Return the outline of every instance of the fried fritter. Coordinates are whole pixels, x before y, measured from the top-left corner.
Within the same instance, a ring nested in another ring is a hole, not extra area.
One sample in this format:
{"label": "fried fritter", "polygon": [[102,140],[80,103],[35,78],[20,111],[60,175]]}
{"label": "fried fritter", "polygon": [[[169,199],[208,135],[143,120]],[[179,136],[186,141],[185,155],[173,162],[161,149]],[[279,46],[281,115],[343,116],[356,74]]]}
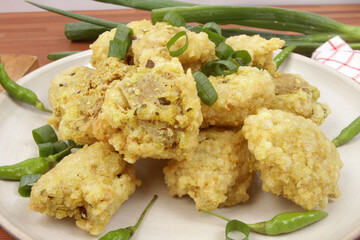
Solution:
{"label": "fried fritter", "polygon": [[130,74],[120,81],[114,81],[106,93],[102,110],[95,122],[94,133],[97,139],[103,141],[107,141],[114,146],[117,151],[125,155],[124,159],[133,164],[139,157],[166,158],[182,158],[196,147],[198,134],[202,119],[200,104],[194,80],[190,72],[184,74],[182,67],[177,59],[174,58],[170,61],[165,60],[160,64],[159,62],[151,68],[138,68]]}
{"label": "fried fritter", "polygon": [[120,154],[116,153],[110,145],[105,143],[96,143],[90,146],[86,146],[75,153],[66,157],[50,171],[41,177],[38,181],[32,188],[30,200],[29,209],[40,212],[59,219],[67,217],[73,217],[76,221],[76,225],[94,235],[97,235],[105,230],[105,226],[121,205],[135,191],[136,183],[135,173],[132,166],[123,160]]}
{"label": "fried fritter", "polygon": [[267,70],[271,73],[276,72],[276,66],[273,61],[273,51],[281,48],[286,42],[278,38],[272,38],[269,40],[263,38],[258,35],[251,36],[243,35],[238,36],[233,36],[226,39],[225,43],[229,44],[235,51],[240,50],[247,50],[252,58],[251,65],[259,65]]}
{"label": "fried fritter", "polygon": [[327,104],[316,102],[320,96],[320,92],[316,87],[311,85],[307,82],[298,74],[293,74],[277,72],[277,73],[272,74],[275,86],[276,99],[270,109],[277,109],[287,111],[310,119],[318,125],[322,124],[326,118],[331,112]]}
{"label": "fried fritter", "polygon": [[198,139],[199,144],[192,154],[182,161],[170,160],[167,166],[163,169],[166,183],[169,189],[169,193],[173,196],[177,195],[181,197],[188,194],[195,202],[198,209],[212,210],[220,206],[231,206],[241,202],[247,201],[249,197],[247,190],[250,185],[253,175],[250,171],[251,160],[252,156],[247,147],[246,141],[242,135],[241,131],[233,130],[228,130],[212,128],[201,131]]}
{"label": "fried fritter", "polygon": [[260,172],[263,183],[262,187],[264,191],[270,192],[275,195],[281,195],[291,200],[305,209],[309,210],[317,208],[324,208],[328,201],[328,197],[336,198],[341,195],[337,183],[340,176],[340,170],[343,165],[336,148],[318,127],[314,122],[301,116],[297,116],[291,113],[277,110],[260,109],[256,115],[252,115],[246,118],[242,131],[245,137],[248,141],[249,150],[253,153],[256,159],[254,166]]}
{"label": "fried fritter", "polygon": [[202,127],[206,127],[210,125],[229,127],[242,126],[245,117],[251,114],[254,114],[258,108],[269,107],[275,99],[275,86],[270,74],[265,70],[260,70],[255,67],[239,67],[237,73],[225,76],[210,76],[209,79],[217,92],[218,96],[218,100],[210,107],[202,103],[203,124]]}

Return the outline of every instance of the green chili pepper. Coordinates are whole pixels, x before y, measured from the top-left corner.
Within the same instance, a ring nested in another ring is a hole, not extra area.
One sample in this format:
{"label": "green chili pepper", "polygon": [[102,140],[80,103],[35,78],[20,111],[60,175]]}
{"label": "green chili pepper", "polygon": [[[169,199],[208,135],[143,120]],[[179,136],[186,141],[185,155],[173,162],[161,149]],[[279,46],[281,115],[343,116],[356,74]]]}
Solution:
{"label": "green chili pepper", "polygon": [[7,180],[20,180],[22,176],[34,174],[43,174],[50,170],[57,161],[59,159],[68,153],[69,149],[73,148],[75,146],[70,146],[70,147],[56,154],[47,156],[48,157],[43,157],[31,158],[18,163],[12,165],[0,166],[0,179]]}
{"label": "green chili pepper", "polygon": [[158,198],[157,195],[154,195],[154,196],[141,215],[139,219],[136,224],[136,225],[112,231],[108,233],[99,239],[100,240],[127,240],[131,238],[140,225],[146,213],[150,207],[155,201]]}
{"label": "green chili pepper", "polygon": [[296,45],[292,45],[290,46],[289,46],[283,49],[279,54],[275,56],[273,60],[277,68],[277,70],[286,58],[296,47]]}
{"label": "green chili pepper", "polygon": [[232,220],[226,217],[219,214],[214,213],[210,211],[200,210],[201,212],[213,215],[229,222],[226,227],[226,240],[231,239],[227,234],[232,231],[237,231],[242,232],[245,236],[244,240],[248,238],[249,233],[250,229],[251,231],[267,235],[279,235],[279,234],[292,232],[311,224],[316,222],[324,218],[329,215],[327,213],[320,210],[316,210],[304,212],[289,212],[281,213],[277,215],[270,220],[262,222],[251,224],[246,224],[240,221],[236,220]]}
{"label": "green chili pepper", "polygon": [[4,64],[0,63],[0,83],[10,96],[22,102],[32,105],[38,109],[45,112],[53,112],[50,110],[45,108],[43,104],[37,97],[35,93],[29,89],[23,87],[19,85],[15,82],[10,79],[4,68]]}
{"label": "green chili pepper", "polygon": [[270,220],[263,222],[252,224],[247,224],[252,231],[263,234],[270,235],[276,235],[284,233],[292,232],[311,224],[316,222],[324,218],[329,215],[327,213],[320,210],[312,210],[314,211],[302,212],[289,212],[281,213],[277,215]]}
{"label": "green chili pepper", "polygon": [[352,139],[358,134],[360,133],[360,116],[357,118],[352,122],[344,129],[341,132],[332,142],[337,147],[342,145],[346,143]]}

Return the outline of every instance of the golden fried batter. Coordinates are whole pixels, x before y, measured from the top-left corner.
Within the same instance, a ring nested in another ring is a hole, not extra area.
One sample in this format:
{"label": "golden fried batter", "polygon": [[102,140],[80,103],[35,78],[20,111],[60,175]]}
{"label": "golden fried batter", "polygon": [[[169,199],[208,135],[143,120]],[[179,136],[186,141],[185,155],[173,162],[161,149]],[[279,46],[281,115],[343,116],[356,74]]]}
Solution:
{"label": "golden fried batter", "polygon": [[275,86],[276,99],[271,107],[273,109],[277,109],[287,111],[310,119],[318,125],[322,124],[325,119],[331,112],[327,104],[317,102],[317,100],[320,96],[320,92],[316,87],[311,85],[304,80],[299,74],[291,74],[278,72],[273,74],[273,78]]}
{"label": "golden fried batter", "polygon": [[188,195],[193,198],[196,204],[196,208],[200,209],[211,210],[215,209],[219,206],[231,206],[241,202],[245,202],[249,197],[246,191],[250,185],[253,174],[250,173],[251,155],[247,147],[246,141],[239,130],[223,130],[214,128],[201,131],[199,137],[199,144],[192,154],[182,161],[170,160],[168,164],[164,169],[165,179],[170,195],[177,195],[181,197],[184,195]]}
{"label": "golden fried batter", "polygon": [[281,48],[286,42],[278,38],[272,38],[269,40],[264,39],[258,35],[251,36],[243,35],[233,36],[226,39],[225,43],[229,44],[235,51],[240,50],[247,50],[252,58],[252,62],[251,65],[259,65],[267,70],[271,73],[276,72],[276,66],[273,61],[273,51]]}
{"label": "golden fried batter", "polygon": [[264,191],[270,192],[275,195],[281,195],[291,200],[305,209],[309,210],[317,208],[324,208],[328,201],[328,197],[336,198],[341,195],[337,183],[340,176],[340,170],[343,165],[336,148],[332,143],[322,132],[315,123],[308,119],[286,112],[279,110],[274,110],[260,109],[257,114],[247,117],[242,131],[245,137],[248,141],[249,150],[253,153],[256,159],[254,167],[260,171],[263,183],[262,187]]}
{"label": "golden fried batter", "polygon": [[114,81],[106,94],[102,110],[94,124],[94,133],[97,138],[102,141],[107,141],[114,146],[117,151],[125,155],[124,159],[132,164],[140,157],[165,158],[182,158],[196,146],[199,127],[202,121],[202,117],[200,107],[200,100],[197,96],[197,92],[194,80],[190,73],[184,74],[181,65],[177,59],[173,58],[170,62],[165,60],[160,64],[156,64],[151,68],[138,68],[130,74],[120,81]]}
{"label": "golden fried batter", "polygon": [[77,152],[66,157],[50,171],[41,177],[33,187],[28,208],[60,219],[67,217],[73,217],[76,221],[76,225],[94,235],[97,235],[105,230],[105,226],[121,205],[135,190],[135,174],[132,166],[124,161],[120,154],[116,153],[110,145],[105,143],[96,143],[90,146],[86,146]]}
{"label": "golden fried batter", "polygon": [[265,70],[260,70],[255,67],[239,67],[237,73],[225,76],[210,76],[209,79],[217,92],[218,96],[218,100],[210,107],[202,103],[203,123],[203,128],[211,125],[227,127],[242,126],[245,117],[251,114],[254,114],[258,108],[269,107],[275,99],[275,86],[270,74]]}

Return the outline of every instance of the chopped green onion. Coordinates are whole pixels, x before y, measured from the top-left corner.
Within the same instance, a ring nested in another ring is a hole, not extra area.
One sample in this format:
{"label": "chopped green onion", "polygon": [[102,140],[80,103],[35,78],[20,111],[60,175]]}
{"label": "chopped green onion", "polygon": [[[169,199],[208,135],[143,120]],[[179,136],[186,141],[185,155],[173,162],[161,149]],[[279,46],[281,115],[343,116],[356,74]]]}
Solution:
{"label": "chopped green onion", "polygon": [[211,83],[204,73],[200,72],[195,72],[193,75],[194,78],[196,82],[196,86],[198,93],[198,95],[204,104],[210,106],[216,102],[218,98],[217,92],[216,91]]}
{"label": "chopped green onion", "polygon": [[223,42],[220,42],[215,51],[216,56],[220,59],[222,60],[226,60],[231,58],[233,56],[234,52],[233,48],[229,45]]}
{"label": "chopped green onion", "polygon": [[164,15],[163,22],[167,22],[173,26],[180,27],[184,27],[186,26],[186,22],[185,21],[181,15],[173,11],[169,11],[171,12],[168,12]]}
{"label": "chopped green onion", "polygon": [[47,143],[42,143],[38,144],[39,154],[40,157],[46,157],[50,155],[53,155],[54,153],[54,148],[53,143],[49,142],[45,142]]}
{"label": "chopped green onion", "polygon": [[247,224],[244,223],[240,221],[236,220],[231,220],[226,224],[226,228],[225,232],[226,236],[226,240],[233,240],[233,238],[230,238],[229,235],[230,232],[235,231],[243,233],[246,236],[242,239],[244,240],[248,240],[249,235],[250,233],[250,229]]}
{"label": "chopped green onion", "polygon": [[214,30],[217,34],[222,35],[221,27],[217,24],[214,22],[209,22],[207,23],[203,26],[203,30],[204,29]]}
{"label": "chopped green onion", "polygon": [[21,177],[19,185],[18,192],[21,196],[26,197],[30,197],[32,185],[38,181],[38,179],[43,175],[41,174],[32,174],[30,175],[26,175]]}
{"label": "chopped green onion", "polygon": [[33,138],[37,145],[38,144],[50,142],[53,143],[58,141],[57,135],[56,134],[54,130],[49,124],[43,126],[32,130],[32,132]]}
{"label": "chopped green onion", "polygon": [[273,58],[273,60],[277,68],[277,70],[286,58],[296,47],[296,45],[292,45],[290,46],[289,46],[284,49],[277,55]]}
{"label": "chopped green onion", "polygon": [[235,61],[231,60],[214,60],[216,61],[212,61],[205,64],[202,70],[203,73],[207,76],[213,75],[216,76],[223,76],[231,74],[236,72],[238,68],[238,64]]}
{"label": "chopped green onion", "polygon": [[[58,161],[63,160],[61,159],[70,154],[71,154],[70,146],[65,142],[61,140],[59,141],[58,141],[54,143],[53,142],[54,154],[59,153],[65,150],[67,150],[64,154],[64,155],[58,158]],[[74,146],[73,144],[72,146]]]}
{"label": "chopped green onion", "polygon": [[216,47],[217,46],[222,42],[225,42],[226,38],[221,35],[217,34],[219,33],[214,33],[214,32],[208,29],[203,29],[202,31],[206,33],[207,33],[209,40],[215,43]]}
{"label": "chopped green onion", "polygon": [[[167,44],[167,48],[169,52],[170,56],[175,57],[179,56],[187,50],[188,46],[188,37],[185,31],[181,31],[176,34],[169,40]],[[183,37],[184,36],[186,37],[186,41],[183,47],[182,47],[178,49],[173,51],[169,49],[172,47],[170,46],[174,45],[179,38]]]}
{"label": "chopped green onion", "polygon": [[249,64],[252,60],[251,56],[248,51],[244,50],[238,50],[237,52],[236,50],[232,56],[235,60],[240,66],[245,66]]}
{"label": "chopped green onion", "polygon": [[56,60],[61,59],[61,58],[69,56],[80,52],[81,51],[62,51],[64,52],[59,52],[49,53],[47,56],[47,58],[50,60],[54,60],[52,61]]}
{"label": "chopped green onion", "polygon": [[129,50],[132,43],[131,36],[133,32],[132,29],[120,24],[120,26],[119,24],[115,33],[114,39],[110,41],[109,49],[108,53],[108,57],[115,57],[119,58],[123,60],[125,59],[126,55]]}

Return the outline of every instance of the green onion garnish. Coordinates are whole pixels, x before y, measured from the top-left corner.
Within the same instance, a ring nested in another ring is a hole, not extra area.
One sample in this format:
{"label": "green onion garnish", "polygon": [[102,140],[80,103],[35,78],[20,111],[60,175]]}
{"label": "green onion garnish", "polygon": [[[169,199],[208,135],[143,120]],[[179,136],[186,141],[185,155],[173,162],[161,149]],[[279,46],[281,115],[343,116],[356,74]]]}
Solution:
{"label": "green onion garnish", "polygon": [[57,136],[54,130],[49,124],[43,126],[32,130],[32,132],[33,138],[37,145],[38,144],[50,142],[53,143],[53,142],[57,142],[58,140]]}
{"label": "green onion garnish", "polygon": [[[179,56],[187,50],[188,46],[188,37],[185,31],[181,31],[176,34],[169,40],[167,44],[167,48],[169,52],[170,56],[175,57]],[[182,47],[178,49],[173,51],[169,49],[172,47],[170,46],[174,45],[179,38],[183,37],[184,36],[186,37],[186,41],[183,47]]]}
{"label": "green onion garnish", "polygon": [[206,29],[215,31],[217,34],[222,35],[221,28],[219,25],[214,22],[210,22],[206,23],[203,27],[203,29]]}
{"label": "green onion garnish", "polygon": [[273,62],[274,62],[277,68],[277,70],[280,66],[291,52],[296,48],[296,45],[291,45],[285,48],[277,55],[273,58]]}
{"label": "green onion garnish", "polygon": [[249,51],[243,50],[237,50],[239,51],[235,51],[232,56],[235,60],[240,66],[245,66],[249,64],[252,60],[251,55],[247,52]]}
{"label": "green onion garnish", "polygon": [[216,47],[217,46],[222,42],[225,42],[226,38],[223,36],[208,29],[203,29],[202,31],[206,33],[207,33],[209,40],[215,43]]}
{"label": "green onion garnish", "polygon": [[225,233],[226,235],[226,240],[232,240],[234,239],[229,237],[229,233],[235,231],[243,233],[245,237],[241,240],[247,240],[249,236],[250,232],[250,229],[248,225],[240,221],[236,220],[230,220],[226,225]]}
{"label": "green onion garnish", "polygon": [[108,53],[108,57],[117,57],[123,60],[124,60],[126,55],[130,48],[132,42],[131,37],[132,33],[133,33],[132,29],[124,25],[118,25],[117,29],[115,33],[114,39],[110,41],[110,44]]}
{"label": "green onion garnish", "polygon": [[223,76],[231,74],[236,72],[238,68],[238,64],[233,60],[214,60],[216,61],[212,61],[205,64],[202,70],[203,73],[207,76],[213,75],[216,76]]}
{"label": "green onion garnish", "polygon": [[217,101],[218,97],[217,93],[213,86],[205,74],[201,72],[195,72],[193,75],[194,78],[196,82],[196,86],[198,93],[198,95],[203,103],[209,106],[210,106]]}
{"label": "green onion garnish", "polygon": [[174,11],[169,11],[164,15],[163,22],[167,22],[173,26],[180,27],[185,27],[186,25],[186,23],[184,19],[181,15]]}
{"label": "green onion garnish", "polygon": [[38,179],[43,175],[41,174],[32,174],[30,175],[26,175],[21,177],[19,185],[18,192],[21,196],[26,197],[30,197],[32,185],[38,181]]}
{"label": "green onion garnish", "polygon": [[220,59],[222,60],[226,60],[231,58],[233,56],[234,52],[233,48],[229,45],[223,42],[220,42],[215,51],[216,56]]}
{"label": "green onion garnish", "polygon": [[53,155],[54,153],[54,148],[53,143],[49,142],[45,143],[42,143],[38,144],[39,156],[42,157],[46,157],[50,155]]}

